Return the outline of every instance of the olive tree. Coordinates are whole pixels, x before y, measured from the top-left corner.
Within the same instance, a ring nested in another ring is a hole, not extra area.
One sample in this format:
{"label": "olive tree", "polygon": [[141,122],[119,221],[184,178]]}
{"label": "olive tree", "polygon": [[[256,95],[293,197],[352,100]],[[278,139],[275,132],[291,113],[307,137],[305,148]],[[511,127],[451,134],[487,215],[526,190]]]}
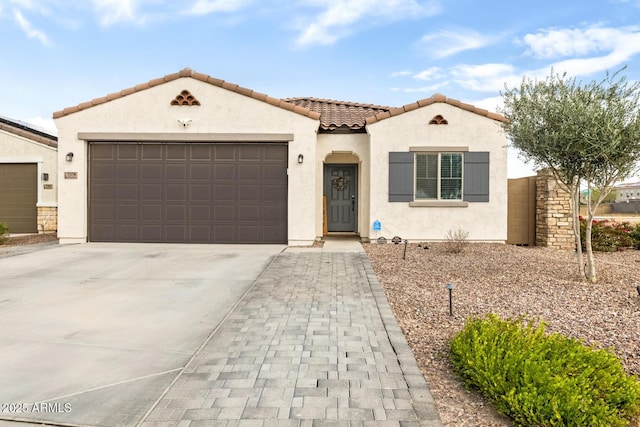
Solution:
{"label": "olive tree", "polygon": [[[633,173],[640,158],[640,82],[630,83],[620,74],[623,69],[615,73],[606,75],[603,80],[582,84],[564,74],[560,75],[553,71],[543,80],[534,80],[524,77],[519,87],[511,88],[505,86],[505,91],[501,93],[504,101],[502,112],[507,120],[502,125],[513,146],[519,150],[526,161],[532,161],[537,168],[548,168],[561,185],[570,193],[580,276],[592,282],[597,281],[591,242],[591,229],[594,212],[609,193],[616,182],[623,180]],[[588,195],[585,242],[587,263],[585,268],[580,237],[579,206],[581,185],[586,187]],[[595,200],[589,199],[593,188],[600,189]]]}

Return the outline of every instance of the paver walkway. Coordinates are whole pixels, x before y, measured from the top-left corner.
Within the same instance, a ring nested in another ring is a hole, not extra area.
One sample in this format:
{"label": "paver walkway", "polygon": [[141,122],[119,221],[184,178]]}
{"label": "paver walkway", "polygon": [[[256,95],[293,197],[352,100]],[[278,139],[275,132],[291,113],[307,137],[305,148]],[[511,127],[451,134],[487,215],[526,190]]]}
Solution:
{"label": "paver walkway", "polygon": [[368,259],[362,250],[351,252],[341,244],[339,252],[329,252],[331,246],[314,250],[288,250],[279,255],[201,349],[141,423],[142,427],[169,426],[412,426],[442,426],[428,387],[398,326]]}

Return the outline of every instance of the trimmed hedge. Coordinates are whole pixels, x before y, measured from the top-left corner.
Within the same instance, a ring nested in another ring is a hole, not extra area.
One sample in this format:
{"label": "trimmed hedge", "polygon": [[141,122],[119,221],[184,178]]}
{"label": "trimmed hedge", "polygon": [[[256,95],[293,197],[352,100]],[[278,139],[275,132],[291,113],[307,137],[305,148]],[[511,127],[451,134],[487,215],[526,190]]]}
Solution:
{"label": "trimmed hedge", "polygon": [[640,414],[640,383],[636,377],[626,374],[619,360],[609,351],[586,346],[579,341],[556,334],[545,334],[545,324],[541,322],[536,325],[532,320],[504,320],[491,313],[483,319],[468,320],[464,328],[451,342],[450,353],[452,364],[466,385],[477,389],[494,404],[499,412],[510,417],[517,426],[626,426],[630,419]]}

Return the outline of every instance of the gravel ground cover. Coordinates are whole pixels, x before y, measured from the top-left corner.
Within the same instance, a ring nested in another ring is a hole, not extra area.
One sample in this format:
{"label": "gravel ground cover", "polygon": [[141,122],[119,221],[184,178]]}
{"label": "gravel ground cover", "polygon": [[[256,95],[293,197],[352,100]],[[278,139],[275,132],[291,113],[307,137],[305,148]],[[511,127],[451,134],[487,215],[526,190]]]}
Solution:
{"label": "gravel ground cover", "polygon": [[17,235],[9,236],[7,240],[2,244],[0,246],[18,246],[39,243],[43,243],[57,240],[57,235],[54,233],[47,233],[45,234],[31,234]]}
{"label": "gravel ground cover", "polygon": [[[367,244],[363,245],[381,282],[391,306],[434,396],[444,426],[513,426],[508,419],[497,414],[479,394],[466,391],[454,374],[448,359],[448,345],[455,333],[462,329],[466,318],[481,317],[492,312],[504,317],[528,316],[541,319],[548,324],[547,331],[560,333],[581,339],[586,343],[613,349],[621,359],[628,372],[640,376],[640,297],[635,287],[640,284],[640,251],[631,250],[612,253],[596,253],[599,283],[589,284],[578,280],[575,254],[544,248],[529,248],[498,244],[471,243],[460,254],[448,253],[445,243],[432,243],[426,251],[415,244],[408,244],[405,260],[403,257],[404,245],[387,245]],[[449,293],[445,285],[453,283],[453,316],[449,316]]]}

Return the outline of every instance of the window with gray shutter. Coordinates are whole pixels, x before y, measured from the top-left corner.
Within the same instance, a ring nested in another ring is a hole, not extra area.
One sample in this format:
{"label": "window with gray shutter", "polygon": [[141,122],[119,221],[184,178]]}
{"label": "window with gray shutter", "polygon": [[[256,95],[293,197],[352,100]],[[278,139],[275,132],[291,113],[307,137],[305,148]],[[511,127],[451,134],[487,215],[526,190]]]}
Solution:
{"label": "window with gray shutter", "polygon": [[[461,154],[453,153],[429,153],[423,154],[411,152],[389,152],[389,202],[411,202],[415,200],[435,199],[442,200],[459,200],[459,192],[456,197],[456,192],[460,185],[459,166],[458,162]],[[469,202],[489,202],[489,152],[464,152],[462,155],[464,164],[462,171],[463,192],[462,201]],[[435,164],[439,166],[439,182],[434,177],[436,176],[432,170]],[[414,163],[417,170],[417,174],[414,173]],[[413,195],[415,187],[417,194]],[[442,190],[443,186],[446,191]]]}
{"label": "window with gray shutter", "polygon": [[413,201],[414,179],[414,154],[411,152],[389,152],[389,202],[408,202]]}
{"label": "window with gray shutter", "polygon": [[464,156],[464,187],[463,201],[472,202],[489,202],[489,152],[467,152]]}

